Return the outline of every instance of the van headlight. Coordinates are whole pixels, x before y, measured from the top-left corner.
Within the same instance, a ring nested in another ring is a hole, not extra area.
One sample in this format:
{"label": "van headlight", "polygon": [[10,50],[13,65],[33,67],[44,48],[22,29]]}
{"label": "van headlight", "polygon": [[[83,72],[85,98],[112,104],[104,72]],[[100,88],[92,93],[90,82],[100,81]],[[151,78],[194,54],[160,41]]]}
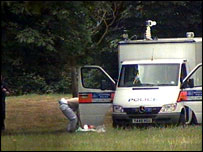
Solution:
{"label": "van headlight", "polygon": [[118,105],[113,105],[113,112],[124,112],[123,107]]}
{"label": "van headlight", "polygon": [[176,110],[177,104],[166,104],[168,105],[163,105],[160,111],[161,112],[172,112]]}

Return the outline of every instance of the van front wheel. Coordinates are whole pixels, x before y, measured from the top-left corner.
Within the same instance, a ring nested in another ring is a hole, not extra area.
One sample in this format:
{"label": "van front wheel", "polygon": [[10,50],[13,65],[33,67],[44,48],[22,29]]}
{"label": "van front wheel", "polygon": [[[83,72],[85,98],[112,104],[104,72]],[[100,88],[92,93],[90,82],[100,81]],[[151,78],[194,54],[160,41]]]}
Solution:
{"label": "van front wheel", "polygon": [[179,121],[179,125],[183,125],[183,127],[186,123],[186,119],[185,110],[184,108],[181,112]]}
{"label": "van front wheel", "polygon": [[190,125],[192,122],[192,120],[194,116],[193,115],[193,111],[188,107],[184,107],[181,112],[180,119],[179,121],[180,125]]}

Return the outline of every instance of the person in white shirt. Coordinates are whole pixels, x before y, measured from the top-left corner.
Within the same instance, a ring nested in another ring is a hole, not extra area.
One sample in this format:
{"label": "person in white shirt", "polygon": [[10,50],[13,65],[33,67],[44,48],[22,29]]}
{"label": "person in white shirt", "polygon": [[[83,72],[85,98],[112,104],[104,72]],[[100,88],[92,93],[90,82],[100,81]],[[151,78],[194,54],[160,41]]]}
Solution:
{"label": "person in white shirt", "polygon": [[[62,98],[59,102],[59,107],[60,109],[63,113],[69,120],[70,121],[67,126],[67,131],[70,132],[75,132],[78,128],[79,126],[78,111],[79,113],[78,109],[79,105],[78,102],[71,102],[71,99],[70,100],[70,101],[69,101],[64,98]],[[78,98],[72,98],[73,101],[78,101]]]}

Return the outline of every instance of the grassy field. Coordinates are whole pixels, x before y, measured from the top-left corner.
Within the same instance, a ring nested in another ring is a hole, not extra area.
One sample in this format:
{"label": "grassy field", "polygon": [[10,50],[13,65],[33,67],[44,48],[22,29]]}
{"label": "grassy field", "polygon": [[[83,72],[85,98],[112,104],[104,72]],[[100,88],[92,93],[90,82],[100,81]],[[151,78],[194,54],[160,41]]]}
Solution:
{"label": "grassy field", "polygon": [[57,101],[62,97],[70,97],[70,95],[65,95],[54,94],[50,95],[30,95],[10,97],[6,99],[7,104],[6,111],[7,118],[6,119],[6,129],[1,136],[1,149],[4,151],[202,151],[202,125],[190,126],[183,127],[181,126],[155,127],[141,128],[125,129],[114,129],[111,124],[112,122],[110,113],[107,114],[105,121],[105,127],[106,131],[105,133],[89,132],[85,132],[67,133],[65,129],[68,121],[59,109]]}

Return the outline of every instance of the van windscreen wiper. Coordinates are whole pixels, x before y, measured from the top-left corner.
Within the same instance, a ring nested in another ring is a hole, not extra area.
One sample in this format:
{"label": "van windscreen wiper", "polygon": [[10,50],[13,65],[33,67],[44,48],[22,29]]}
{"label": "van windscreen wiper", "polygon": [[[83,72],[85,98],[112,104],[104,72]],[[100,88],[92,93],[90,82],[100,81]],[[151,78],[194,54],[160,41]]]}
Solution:
{"label": "van windscreen wiper", "polygon": [[156,86],[175,86],[175,84],[156,84]]}
{"label": "van windscreen wiper", "polygon": [[146,83],[142,83],[141,86],[157,86],[157,84]]}

